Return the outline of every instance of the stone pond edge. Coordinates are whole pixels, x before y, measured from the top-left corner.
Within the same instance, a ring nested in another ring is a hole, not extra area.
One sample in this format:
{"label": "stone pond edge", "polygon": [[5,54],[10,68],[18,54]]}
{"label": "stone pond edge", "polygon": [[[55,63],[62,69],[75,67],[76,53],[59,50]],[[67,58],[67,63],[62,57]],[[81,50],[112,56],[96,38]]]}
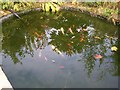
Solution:
{"label": "stone pond edge", "polygon": [[[60,10],[69,10],[76,11],[87,14],[93,17],[96,17],[100,19],[105,20],[108,22],[113,24],[114,25],[119,26],[120,25],[120,21],[119,18],[116,20],[113,19],[115,18],[110,18],[109,20],[109,18],[99,14],[95,14],[94,12],[91,12],[87,10],[83,9],[79,7],[69,6],[61,6]],[[22,14],[32,11],[42,11],[42,9],[40,8],[31,8],[33,9],[25,10],[17,12],[17,14]],[[0,23],[3,23],[1,22],[7,19],[12,16],[15,16],[11,13],[6,14],[8,15],[4,15],[0,17]],[[119,15],[118,14],[118,16],[119,16]]]}

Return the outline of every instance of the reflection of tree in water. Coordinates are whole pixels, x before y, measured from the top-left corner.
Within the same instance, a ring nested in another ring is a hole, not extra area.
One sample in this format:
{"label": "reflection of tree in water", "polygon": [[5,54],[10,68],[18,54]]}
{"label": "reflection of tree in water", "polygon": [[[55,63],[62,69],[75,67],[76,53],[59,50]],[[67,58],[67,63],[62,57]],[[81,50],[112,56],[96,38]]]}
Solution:
{"label": "reflection of tree in water", "polygon": [[[64,53],[69,56],[76,55],[74,54],[79,54],[80,56],[79,61],[84,61],[86,70],[87,70],[89,77],[94,70],[97,64],[95,63],[99,63],[98,70],[102,70],[100,75],[102,75],[100,77],[104,76],[106,72],[109,72],[113,74],[118,75],[117,70],[118,72],[118,67],[117,67],[119,62],[116,58],[117,55],[110,51],[111,46],[116,45],[117,38],[114,36],[104,35],[106,36],[101,36],[101,32],[100,34],[97,30],[94,30],[93,26],[89,25],[84,25],[85,22],[79,23],[83,25],[79,25],[77,24],[79,20],[75,18],[72,18],[70,14],[65,14],[63,13],[64,17],[60,14],[61,15],[54,17],[58,19],[53,19],[52,17],[52,22],[50,22],[51,18],[46,20],[44,20],[47,16],[43,16],[41,19],[43,20],[42,23],[39,21],[33,22],[26,27],[26,26],[21,23],[23,22],[16,23],[16,25],[13,24],[16,22],[12,23],[11,24],[12,27],[7,28],[3,23],[3,33],[4,37],[3,38],[3,42],[2,47],[3,53],[11,57],[15,64],[16,63],[20,61],[20,59],[25,58],[25,55],[30,54],[28,55],[34,56],[34,50],[40,49],[44,49],[47,45],[51,45],[55,47],[54,50],[54,51],[58,53],[58,51],[62,53]],[[99,54],[103,56],[104,57],[100,60],[96,60],[94,57],[95,54]],[[47,34],[45,33],[48,32],[53,28],[47,28],[49,27],[54,27],[54,30]],[[72,19],[67,21],[67,18],[65,18],[65,16]],[[61,22],[57,23],[54,22],[59,21],[60,21],[63,20],[61,24]],[[112,61],[108,61],[110,57]],[[29,19],[32,21],[33,18]],[[41,25],[36,25],[36,23],[39,24]],[[100,69],[103,67],[104,67],[104,69]],[[47,29],[45,30],[46,27]],[[73,21],[74,19],[74,23]]]}
{"label": "reflection of tree in water", "polygon": [[[74,30],[72,30],[74,34],[73,34],[68,30],[66,30],[67,32],[66,31],[64,35],[60,30],[59,35],[57,35],[54,33],[51,34],[51,40],[52,38],[51,42],[48,43],[51,44],[55,46],[56,46],[56,48],[60,50],[62,52],[66,53],[66,55],[70,56],[74,54],[80,53],[80,52],[82,48],[85,43],[84,41],[85,41],[86,38],[83,36],[85,36],[85,32],[77,33],[79,32],[74,32]],[[84,39],[84,40],[80,40],[83,39]]]}
{"label": "reflection of tree in water", "polygon": [[[118,65],[117,57],[118,53],[117,52],[113,52],[111,51],[111,47],[114,45],[116,45],[117,39],[116,37],[112,37],[112,38],[111,40],[110,36],[101,36],[102,39],[100,40],[95,41],[94,37],[93,40],[94,38],[94,42],[85,48],[84,52],[81,53],[84,53],[85,56],[84,57],[86,58],[85,63],[86,69],[87,67],[88,75],[90,75],[95,68],[95,67],[99,68],[97,69],[100,73],[98,75],[99,79],[103,79],[103,78],[105,75],[106,74],[109,72],[110,73],[113,75],[119,75],[118,72],[118,67],[117,63]],[[92,57],[96,54],[99,54],[103,56],[103,58],[101,59],[96,59]]]}
{"label": "reflection of tree in water", "polygon": [[[117,59],[116,55],[117,53],[111,51],[111,47],[117,43],[117,37],[115,36],[110,36],[106,35],[104,36],[100,36],[95,30],[93,31],[87,30],[89,31],[83,30],[79,31],[81,32],[75,32],[78,31],[74,29],[74,30],[71,31],[74,33],[72,33],[67,30],[66,31],[64,35],[62,32],[56,34],[54,31],[51,35],[51,42],[48,43],[52,45],[53,45],[61,52],[66,53],[66,55],[71,56],[75,54],[82,54],[82,59],[81,56],[79,61],[84,61],[85,63],[85,67],[87,70],[89,76],[94,70],[97,64],[98,65],[99,63],[98,70],[102,70],[101,73],[102,74],[97,75],[102,78],[108,72],[112,74],[113,75],[117,74],[118,76],[118,68],[116,64],[117,63]],[[93,57],[97,54],[101,55],[104,57],[101,59],[96,59]],[[90,30],[90,26],[88,26],[89,28]],[[104,69],[100,69],[103,68],[104,66]],[[92,26],[91,29],[93,29]],[[110,60],[111,58],[111,62]]]}
{"label": "reflection of tree in water", "polygon": [[[3,26],[3,35],[4,35],[2,43],[2,49],[5,56],[5,54],[11,57],[14,62],[15,63],[19,62],[21,58],[21,61],[23,57],[24,59],[26,54],[27,56],[27,54],[32,56],[32,58],[34,54],[33,49],[37,49],[40,48],[42,49],[46,47],[47,42],[47,38],[44,34],[46,33],[42,31],[37,29],[38,28],[32,28],[34,27],[29,25],[29,27],[24,29],[23,24],[21,24],[21,22],[17,25],[13,25],[16,26],[12,28],[14,29],[10,28],[9,29]],[[21,27],[19,26],[22,25]]]}

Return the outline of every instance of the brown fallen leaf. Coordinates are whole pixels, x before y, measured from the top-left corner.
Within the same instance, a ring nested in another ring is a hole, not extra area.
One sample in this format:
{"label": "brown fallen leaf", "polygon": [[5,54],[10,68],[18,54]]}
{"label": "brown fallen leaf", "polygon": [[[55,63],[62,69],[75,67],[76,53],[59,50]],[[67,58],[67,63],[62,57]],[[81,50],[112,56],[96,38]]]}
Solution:
{"label": "brown fallen leaf", "polygon": [[72,34],[74,34],[71,28],[68,28],[68,31]]}
{"label": "brown fallen leaf", "polygon": [[66,44],[70,47],[72,46],[70,43]]}
{"label": "brown fallen leaf", "polygon": [[100,37],[96,36],[93,38],[98,39],[102,39]]}

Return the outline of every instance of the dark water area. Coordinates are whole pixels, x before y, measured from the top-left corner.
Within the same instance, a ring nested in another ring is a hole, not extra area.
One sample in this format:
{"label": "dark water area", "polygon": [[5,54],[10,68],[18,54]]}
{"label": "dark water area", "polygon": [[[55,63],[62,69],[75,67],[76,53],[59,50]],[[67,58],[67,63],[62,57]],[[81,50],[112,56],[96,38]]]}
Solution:
{"label": "dark water area", "polygon": [[8,19],[2,23],[2,34],[3,32],[2,49],[3,69],[14,88],[117,88],[118,86],[118,75],[119,77],[118,68],[119,63],[118,58],[118,53],[110,51],[112,46],[117,46],[118,34],[118,27],[111,24],[103,20],[75,11],[72,12],[64,10],[55,14],[53,13],[48,13],[36,11],[32,11],[19,16],[23,19],[17,19],[16,17],[12,17]]}

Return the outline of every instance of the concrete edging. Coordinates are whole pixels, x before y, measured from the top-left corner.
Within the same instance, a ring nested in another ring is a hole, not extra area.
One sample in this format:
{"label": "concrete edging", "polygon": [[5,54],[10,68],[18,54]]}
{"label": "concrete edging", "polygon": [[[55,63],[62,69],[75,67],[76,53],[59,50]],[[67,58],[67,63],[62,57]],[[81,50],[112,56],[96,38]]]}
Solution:
{"label": "concrete edging", "polygon": [[10,88],[10,90],[13,90],[13,88],[6,76],[2,69],[1,65],[0,68],[0,90],[2,90],[4,88]]}

